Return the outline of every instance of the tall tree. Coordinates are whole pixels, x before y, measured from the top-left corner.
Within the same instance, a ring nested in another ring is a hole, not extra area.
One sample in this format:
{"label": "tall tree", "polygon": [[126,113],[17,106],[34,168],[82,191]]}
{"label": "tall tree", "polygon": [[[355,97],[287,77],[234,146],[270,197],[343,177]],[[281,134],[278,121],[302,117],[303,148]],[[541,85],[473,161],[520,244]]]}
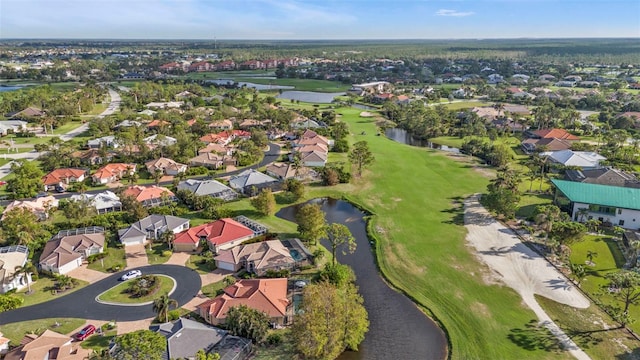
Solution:
{"label": "tall tree", "polygon": [[355,252],[356,248],[356,242],[349,229],[345,225],[336,223],[332,223],[326,227],[327,238],[330,244],[333,258],[332,262],[335,266],[336,260],[336,252],[339,247],[347,247],[343,250],[343,254]]}
{"label": "tall tree", "polygon": [[306,286],[301,307],[303,311],[298,315],[292,329],[294,343],[298,352],[308,359],[334,359],[347,348],[355,350],[364,338],[369,326],[368,316],[363,304],[363,299],[357,292],[357,288],[351,282],[340,289],[326,281]]}
{"label": "tall tree", "polygon": [[265,216],[269,216],[275,214],[276,204],[275,198],[270,188],[264,188],[258,195],[254,197],[250,200],[252,206],[260,213]]}
{"label": "tall tree", "polygon": [[609,281],[609,289],[615,290],[609,293],[624,305],[619,314],[618,320],[623,326],[627,324],[629,319],[628,316],[628,312],[630,305],[634,305],[640,303],[640,273],[632,271],[623,270],[608,274],[607,277]]}
{"label": "tall tree", "polygon": [[165,323],[169,321],[169,314],[171,307],[177,308],[178,303],[175,299],[171,299],[168,294],[163,294],[158,298],[153,301],[153,309],[157,314],[157,318],[160,320],[164,320]]}
{"label": "tall tree", "polygon": [[255,309],[247,307],[246,305],[241,305],[230,308],[226,317],[225,324],[228,330],[234,335],[248,338],[260,344],[266,337],[269,327],[269,318],[265,313]]}
{"label": "tall tree", "polygon": [[11,170],[14,175],[14,177],[7,181],[7,192],[11,193],[13,197],[17,199],[35,197],[38,193],[44,189],[42,180],[43,172],[38,167],[36,163],[22,159],[18,159],[13,162],[11,166]]}
{"label": "tall tree", "polygon": [[166,339],[162,334],[148,330],[137,330],[139,331],[132,332],[116,337],[115,342],[118,346],[116,354],[114,354],[114,358],[124,360],[136,360],[140,359],[151,360],[162,360],[166,347]]}
{"label": "tall tree", "polygon": [[326,227],[325,213],[322,210],[319,204],[309,203],[302,206],[298,211],[296,215],[297,229],[303,239],[309,243],[314,244],[325,235]]}
{"label": "tall tree", "polygon": [[366,141],[359,141],[354,144],[352,149],[348,156],[348,157],[352,164],[356,167],[358,176],[362,175],[362,170],[373,162],[375,159],[372,152],[370,150]]}

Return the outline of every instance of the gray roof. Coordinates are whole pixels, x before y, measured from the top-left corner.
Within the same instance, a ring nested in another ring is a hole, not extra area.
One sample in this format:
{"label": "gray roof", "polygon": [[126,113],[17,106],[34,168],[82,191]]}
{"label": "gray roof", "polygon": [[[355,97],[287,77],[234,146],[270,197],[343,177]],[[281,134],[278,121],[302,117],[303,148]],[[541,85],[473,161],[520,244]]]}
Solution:
{"label": "gray roof", "polygon": [[152,327],[151,329],[163,335],[167,338],[167,354],[166,358],[171,359],[194,358],[197,351],[201,349],[208,351],[225,337],[226,331],[188,319],[181,318],[173,322],[165,323]]}
{"label": "gray roof", "polygon": [[142,235],[147,236],[147,230],[153,230],[174,229],[189,221],[188,219],[167,215],[160,215],[154,214],[144,218],[128,227],[129,228],[119,230],[118,233],[120,239],[142,236]]}
{"label": "gray roof", "polygon": [[235,198],[237,195],[231,188],[215,180],[202,180],[188,179],[179,183],[177,187],[178,190],[187,190],[192,192],[197,195],[203,196],[204,195],[211,195],[211,196],[224,198],[228,197]]}
{"label": "gray roof", "polygon": [[230,186],[235,189],[243,189],[247,187],[269,183],[278,182],[278,180],[265,174],[264,174],[253,169],[249,169],[244,171],[236,176],[232,177],[229,182]]}

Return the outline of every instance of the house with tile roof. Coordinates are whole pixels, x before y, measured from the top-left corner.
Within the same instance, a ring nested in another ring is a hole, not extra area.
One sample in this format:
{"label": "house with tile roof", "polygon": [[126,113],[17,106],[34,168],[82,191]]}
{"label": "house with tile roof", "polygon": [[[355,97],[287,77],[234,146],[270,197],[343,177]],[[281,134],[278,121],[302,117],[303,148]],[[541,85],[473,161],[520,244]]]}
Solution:
{"label": "house with tile roof", "polygon": [[89,228],[81,228],[70,230],[63,230],[49,240],[45,245],[39,260],[39,266],[41,270],[47,271],[60,274],[65,274],[74,269],[78,268],[87,257],[103,252],[105,243],[104,229],[100,227],[91,227]]}
{"label": "house with tile roof", "polygon": [[[555,188],[554,203],[570,214],[573,220],[582,222],[592,219],[597,219],[604,223],[621,227],[627,229],[636,230],[640,229],[640,188],[633,188],[576,182],[556,179],[550,180]],[[587,209],[587,216],[581,216],[580,209]]]}
{"label": "house with tile roof", "polygon": [[21,245],[14,245],[12,246],[0,247],[0,294],[2,294],[12,290],[19,290],[26,287],[31,281],[31,274],[21,274],[15,277],[15,268],[24,266],[27,262],[29,253],[28,247]]}
{"label": "house with tile roof", "polygon": [[521,146],[524,151],[529,154],[530,153],[544,149],[546,151],[554,151],[567,150],[571,148],[574,142],[570,141],[556,138],[545,138],[539,139],[533,138],[529,138],[522,141]]}
{"label": "house with tile roof", "polygon": [[103,192],[94,194],[90,194],[86,193],[73,195],[68,199],[71,201],[83,201],[87,203],[95,208],[98,214],[100,214],[122,210],[122,204],[119,197],[111,191],[107,191],[109,190]]}
{"label": "house with tile roof", "polygon": [[256,236],[253,230],[231,218],[224,218],[212,222],[193,227],[176,235],[174,242],[174,251],[184,251],[188,252],[195,251],[206,241],[210,250],[215,253],[220,250],[228,249],[238,245]]}
{"label": "house with tile roof", "polygon": [[198,150],[198,154],[210,153],[214,153],[222,155],[227,155],[229,156],[233,155],[233,148],[222,145],[215,143],[210,143],[205,146],[205,147]]}
{"label": "house with tile roof", "polygon": [[57,199],[53,196],[49,195],[50,196],[40,197],[33,200],[16,200],[12,202],[6,206],[3,212],[3,217],[14,208],[24,208],[33,213],[37,216],[40,221],[46,220],[48,217],[48,211],[49,209],[57,207],[59,203]]}
{"label": "house with tile roof", "polygon": [[248,169],[237,175],[231,177],[229,181],[229,185],[231,188],[248,196],[253,196],[263,189],[266,188],[271,188],[272,190],[279,189],[281,184],[278,180],[272,177],[253,169]]}
{"label": "house with tile roof", "polygon": [[266,172],[268,175],[281,180],[285,180],[291,178],[299,179],[300,180],[308,178],[313,177],[313,171],[307,167],[301,167],[296,169],[295,165],[291,163],[274,162],[266,166]]}
{"label": "house with tile roof", "polygon": [[133,185],[125,189],[122,194],[124,196],[130,196],[132,197],[146,207],[151,207],[165,205],[169,203],[177,201],[174,193],[167,188],[154,185],[150,186]]}
{"label": "house with tile roof", "polygon": [[60,169],[56,169],[52,171],[47,174],[42,178],[44,186],[44,191],[62,190],[64,191],[70,184],[84,181],[85,177],[88,171],[84,169],[70,168],[62,168]]}
{"label": "house with tile roof", "polygon": [[187,168],[186,164],[177,163],[177,162],[169,158],[161,157],[161,158],[149,161],[145,163],[147,170],[150,174],[153,174],[157,171],[161,171],[164,175],[173,176],[186,172]]}
{"label": "house with tile roof", "polygon": [[226,166],[237,166],[237,159],[232,156],[214,153],[210,152],[211,153],[201,153],[194,157],[189,160],[189,166],[195,167],[202,166],[211,169],[218,169],[222,168]]}
{"label": "house with tile roof", "polygon": [[94,184],[99,185],[104,185],[118,181],[124,177],[129,176],[135,174],[137,165],[133,163],[112,163],[104,166],[96,171],[92,176],[92,180]]}
{"label": "house with tile roof", "polygon": [[229,201],[237,199],[238,195],[233,189],[215,180],[204,180],[188,179],[178,183],[177,190],[184,190],[189,191],[198,196],[209,196],[221,199],[225,201]]}
{"label": "house with tile roof", "polygon": [[580,138],[570,133],[563,129],[554,128],[552,129],[545,129],[533,131],[528,132],[529,137],[542,139],[543,138],[555,138],[570,141],[575,141],[580,140]]}
{"label": "house with tile roof", "polygon": [[236,272],[243,268],[248,272],[253,273],[259,276],[264,276],[268,270],[293,270],[312,257],[312,255],[297,238],[287,240],[271,240],[237,246],[233,248],[225,250],[220,250],[215,258],[217,268],[234,272]]}
{"label": "house with tile roof", "polygon": [[190,223],[189,219],[182,218],[168,215],[164,215],[152,214],[132,224],[127,228],[119,230],[118,235],[121,243],[126,246],[140,244],[145,244],[148,240],[153,241],[159,239],[162,233],[169,231],[177,234],[190,228]]}
{"label": "house with tile roof", "polygon": [[208,300],[197,306],[199,315],[208,323],[215,325],[224,324],[226,319],[227,313],[231,307],[243,305],[262,312],[266,314],[272,323],[280,325],[288,324],[292,319],[288,316],[291,304],[287,297],[287,278],[276,278],[274,279],[243,279],[224,289],[224,293],[216,298]]}
{"label": "house with tile roof", "polygon": [[23,340],[20,346],[8,352],[3,359],[8,360],[38,360],[42,359],[53,360],[84,360],[89,358],[93,351],[90,349],[83,349],[78,342],[74,342],[72,338],[66,335],[63,335],[47,329],[41,335],[27,334]]}

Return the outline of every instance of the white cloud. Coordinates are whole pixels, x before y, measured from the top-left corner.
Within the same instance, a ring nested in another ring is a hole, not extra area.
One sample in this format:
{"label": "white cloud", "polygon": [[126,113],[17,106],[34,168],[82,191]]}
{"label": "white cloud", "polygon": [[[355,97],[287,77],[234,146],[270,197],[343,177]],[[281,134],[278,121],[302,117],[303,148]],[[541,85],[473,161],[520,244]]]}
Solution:
{"label": "white cloud", "polygon": [[462,17],[469,16],[474,14],[474,12],[463,12],[455,10],[445,9],[439,9],[434,15],[441,16],[458,17]]}

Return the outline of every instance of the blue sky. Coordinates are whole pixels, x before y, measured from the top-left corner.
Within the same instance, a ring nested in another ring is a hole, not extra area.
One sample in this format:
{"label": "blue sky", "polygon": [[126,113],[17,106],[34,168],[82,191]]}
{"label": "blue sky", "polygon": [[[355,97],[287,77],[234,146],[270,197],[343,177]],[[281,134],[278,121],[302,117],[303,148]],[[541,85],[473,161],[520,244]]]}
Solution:
{"label": "blue sky", "polygon": [[227,39],[404,39],[499,38],[618,37],[640,37],[640,0],[456,0],[442,1],[418,0],[0,0],[0,38],[126,38],[149,39]]}

